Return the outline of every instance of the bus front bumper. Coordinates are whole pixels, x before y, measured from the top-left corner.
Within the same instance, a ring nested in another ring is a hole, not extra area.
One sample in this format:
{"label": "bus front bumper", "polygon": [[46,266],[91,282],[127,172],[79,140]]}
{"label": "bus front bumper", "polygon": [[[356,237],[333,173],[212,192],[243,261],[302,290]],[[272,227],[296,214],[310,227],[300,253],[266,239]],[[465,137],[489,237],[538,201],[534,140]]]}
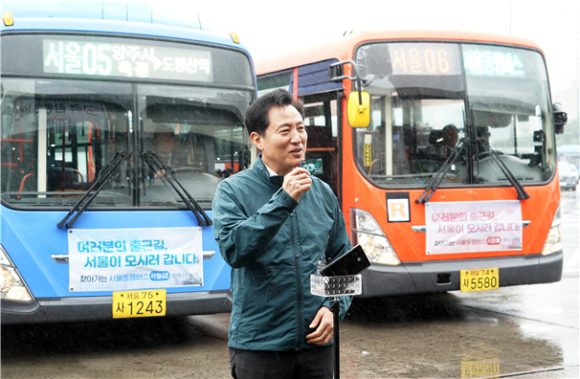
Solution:
{"label": "bus front bumper", "polygon": [[[1,325],[49,322],[70,322],[112,319],[112,295],[102,297],[79,297],[46,299],[40,298],[28,303],[21,303],[5,300],[1,300]],[[231,311],[231,301],[228,290],[211,292],[196,292],[167,294],[167,311],[166,316],[177,316],[222,313]]]}
{"label": "bus front bumper", "polygon": [[361,297],[374,297],[426,293],[446,292],[460,289],[460,271],[470,269],[499,268],[500,287],[555,282],[560,281],[563,268],[563,251],[548,256],[534,255],[472,259],[425,262],[402,263],[397,266],[391,266],[373,265],[363,272],[362,286],[363,288]]}

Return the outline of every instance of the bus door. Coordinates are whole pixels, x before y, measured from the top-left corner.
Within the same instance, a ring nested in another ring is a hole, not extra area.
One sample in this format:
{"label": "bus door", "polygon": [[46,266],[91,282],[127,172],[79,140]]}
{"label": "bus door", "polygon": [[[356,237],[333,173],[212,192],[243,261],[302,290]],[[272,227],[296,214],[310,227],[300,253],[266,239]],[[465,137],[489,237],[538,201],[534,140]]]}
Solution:
{"label": "bus door", "polygon": [[330,186],[335,195],[339,196],[338,173],[339,162],[338,147],[337,102],[335,93],[331,93],[313,96],[306,96],[301,99],[304,103],[304,121],[308,137],[306,157],[311,172]]}

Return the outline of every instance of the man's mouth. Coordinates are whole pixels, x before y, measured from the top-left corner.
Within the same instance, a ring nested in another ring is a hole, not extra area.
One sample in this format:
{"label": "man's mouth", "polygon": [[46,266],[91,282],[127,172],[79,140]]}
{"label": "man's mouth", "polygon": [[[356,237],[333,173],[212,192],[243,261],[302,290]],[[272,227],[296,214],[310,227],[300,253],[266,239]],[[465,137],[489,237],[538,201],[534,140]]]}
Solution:
{"label": "man's mouth", "polygon": [[292,150],[291,149],[290,154],[302,154],[303,150],[302,148],[297,148]]}

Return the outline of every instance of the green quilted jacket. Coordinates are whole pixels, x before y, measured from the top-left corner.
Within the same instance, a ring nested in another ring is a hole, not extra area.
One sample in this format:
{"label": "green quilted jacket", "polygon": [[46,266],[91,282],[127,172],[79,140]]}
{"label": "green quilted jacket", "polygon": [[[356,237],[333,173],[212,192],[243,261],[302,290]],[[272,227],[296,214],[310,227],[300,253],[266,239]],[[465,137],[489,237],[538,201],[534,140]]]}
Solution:
{"label": "green quilted jacket", "polygon": [[[229,346],[236,349],[281,351],[309,349],[317,346],[307,344],[305,336],[313,331],[308,328],[321,306],[329,307],[330,299],[311,295],[310,290],[310,275],[316,272],[317,265],[328,243],[327,255],[331,259],[349,250],[351,246],[345,227],[344,219],[335,196],[327,184],[313,176],[311,189],[302,195],[298,203],[282,189],[283,176],[270,177],[261,159],[257,159],[252,168],[236,174],[220,183],[216,192],[213,203],[214,233],[222,256],[231,267],[232,295],[233,304],[229,332]],[[341,297],[341,320],[352,302],[352,297]]]}

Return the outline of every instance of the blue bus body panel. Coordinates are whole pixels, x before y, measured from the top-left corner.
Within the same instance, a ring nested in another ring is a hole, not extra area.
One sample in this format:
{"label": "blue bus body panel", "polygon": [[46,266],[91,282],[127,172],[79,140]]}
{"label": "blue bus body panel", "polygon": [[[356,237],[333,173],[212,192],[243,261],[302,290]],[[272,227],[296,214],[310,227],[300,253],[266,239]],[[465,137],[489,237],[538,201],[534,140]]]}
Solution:
{"label": "blue bus body panel", "polygon": [[[68,212],[60,211],[20,211],[1,206],[1,243],[17,268],[36,299],[47,298],[110,296],[112,291],[69,292],[69,264],[56,262],[51,255],[68,255],[68,229],[64,227],[60,229],[56,225]],[[105,229],[194,227],[198,226],[195,216],[190,211],[85,211],[74,224],[73,229]],[[211,227],[202,227],[203,252],[216,252],[212,257],[203,261],[204,286],[177,287],[167,288],[167,293],[194,292],[229,290],[231,283],[230,274],[231,270],[221,256]],[[206,212],[211,219],[211,212]]]}

